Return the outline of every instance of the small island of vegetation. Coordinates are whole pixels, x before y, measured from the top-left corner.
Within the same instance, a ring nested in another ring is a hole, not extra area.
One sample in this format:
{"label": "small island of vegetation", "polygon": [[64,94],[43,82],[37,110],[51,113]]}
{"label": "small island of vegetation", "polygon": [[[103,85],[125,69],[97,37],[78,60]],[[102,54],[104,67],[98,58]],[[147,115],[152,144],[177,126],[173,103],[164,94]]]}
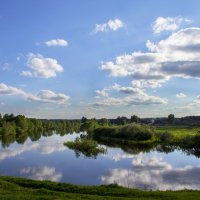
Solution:
{"label": "small island of vegetation", "polygon": [[64,143],[69,149],[73,149],[74,150],[77,157],[79,157],[81,153],[87,157],[91,157],[96,158],[96,157],[98,154],[102,154],[106,153],[106,149],[102,147],[99,146],[97,142],[91,139],[83,138],[78,138],[78,137],[74,140],[76,141],[69,141]]}

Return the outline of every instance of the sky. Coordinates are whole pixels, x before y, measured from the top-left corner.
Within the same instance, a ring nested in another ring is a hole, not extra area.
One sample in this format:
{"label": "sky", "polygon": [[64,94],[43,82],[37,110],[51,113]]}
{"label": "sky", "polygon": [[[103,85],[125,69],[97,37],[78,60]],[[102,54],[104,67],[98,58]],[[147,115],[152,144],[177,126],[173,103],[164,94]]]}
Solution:
{"label": "sky", "polygon": [[200,1],[196,0],[116,0],[87,0],[83,1],[79,0],[20,0],[16,1],[10,0],[0,0],[0,113],[7,113],[22,114],[28,117],[55,119],[59,118],[76,119],[85,116],[89,118],[115,118],[119,116],[129,117],[135,114],[141,117],[165,117],[171,113],[178,117],[200,114],[200,16],[199,11]]}

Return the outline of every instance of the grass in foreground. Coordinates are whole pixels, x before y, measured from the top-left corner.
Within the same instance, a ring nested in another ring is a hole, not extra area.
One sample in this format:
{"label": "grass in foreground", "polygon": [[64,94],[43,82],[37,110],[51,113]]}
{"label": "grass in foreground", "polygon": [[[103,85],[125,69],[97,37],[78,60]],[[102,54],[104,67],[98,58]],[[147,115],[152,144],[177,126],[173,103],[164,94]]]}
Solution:
{"label": "grass in foreground", "polygon": [[72,200],[77,199],[93,199],[98,200],[122,199],[126,200],[130,199],[151,200],[155,199],[174,200],[196,200],[200,199],[200,191],[185,190],[179,191],[168,191],[164,192],[160,191],[145,191],[133,189],[125,188],[116,185],[100,186],[80,186],[69,184],[63,183],[59,183],[47,181],[38,181],[30,180],[22,178],[8,177],[0,177],[0,199],[3,200],[15,199],[16,200],[21,199],[19,200],[30,199],[28,200],[37,199],[55,199],[59,200],[72,199]]}

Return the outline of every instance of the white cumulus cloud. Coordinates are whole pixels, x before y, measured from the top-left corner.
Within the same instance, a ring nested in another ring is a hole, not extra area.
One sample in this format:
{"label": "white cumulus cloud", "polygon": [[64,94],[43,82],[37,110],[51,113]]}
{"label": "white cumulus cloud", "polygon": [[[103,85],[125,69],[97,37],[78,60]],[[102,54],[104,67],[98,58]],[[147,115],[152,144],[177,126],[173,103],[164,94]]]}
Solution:
{"label": "white cumulus cloud", "polygon": [[24,69],[21,73],[22,76],[29,77],[33,77],[33,75],[31,71],[24,71]]}
{"label": "white cumulus cloud", "polygon": [[66,40],[62,39],[55,39],[47,41],[44,43],[48,46],[68,46],[68,42]]}
{"label": "white cumulus cloud", "polygon": [[22,90],[15,87],[9,86],[3,83],[0,83],[0,95],[25,95],[25,92]]}
{"label": "white cumulus cloud", "polygon": [[55,93],[49,90],[42,90],[36,95],[28,95],[27,99],[31,101],[33,101],[45,103],[64,104],[66,104],[70,98],[70,97],[62,93]]}
{"label": "white cumulus cloud", "polygon": [[107,97],[108,96],[108,92],[107,94],[106,90],[97,90],[95,91],[97,95],[96,97],[98,98],[103,97]]}
{"label": "white cumulus cloud", "polygon": [[[168,100],[164,98],[156,97],[158,96],[149,95],[143,90],[139,88],[128,87],[124,87],[117,84],[114,84],[113,86],[102,89],[104,90],[99,91],[100,95],[102,92],[103,94],[106,93],[106,97],[105,95],[98,96],[99,98],[99,100],[91,105],[95,106],[117,106],[136,105],[141,105],[160,104],[167,104]],[[126,97],[116,97],[110,96],[110,92],[111,93],[114,92],[120,93]]]}
{"label": "white cumulus cloud", "polygon": [[173,77],[192,78],[196,78],[200,79],[200,67],[199,69],[200,61],[200,28],[195,28],[193,27],[180,30],[177,32],[162,40],[156,44],[152,43],[149,41],[147,45],[151,52],[134,52],[130,54],[127,54],[116,57],[115,61],[102,62],[101,69],[107,72],[110,76],[117,77],[132,77],[133,80],[132,83],[135,87],[137,85],[141,87],[153,87],[151,88],[160,87],[164,83],[169,80]]}
{"label": "white cumulus cloud", "polygon": [[191,20],[187,19],[188,18],[176,17],[159,17],[154,21],[153,26],[153,30],[154,34],[156,34],[160,33],[164,31],[174,31],[180,28],[181,25],[185,23],[191,23]]}
{"label": "white cumulus cloud", "polygon": [[64,71],[64,68],[60,65],[56,59],[51,58],[47,58],[39,54],[35,54],[29,53],[31,54],[28,54],[27,66],[29,67],[31,71],[27,71],[23,70],[21,73],[21,75],[31,77],[36,77],[47,78],[56,77],[57,73],[60,73]]}
{"label": "white cumulus cloud", "polygon": [[109,20],[105,23],[101,24],[97,24],[95,25],[95,29],[94,31],[95,33],[100,32],[115,31],[123,27],[124,25],[124,24],[120,19],[116,18],[117,19],[111,19]]}
{"label": "white cumulus cloud", "polygon": [[[106,72],[111,77],[126,77],[131,78],[131,87],[116,86],[111,88],[108,87],[98,91],[99,94],[106,94],[108,96],[98,95],[98,101],[93,104],[97,106],[104,105],[108,106],[115,105],[137,105],[160,104],[167,104],[167,99],[152,95],[147,94],[147,88],[157,88],[162,86],[166,82],[175,77],[186,79],[191,78],[200,79],[200,28],[196,27],[191,27],[189,28],[185,28],[173,33],[165,38],[155,43],[148,40],[146,44],[148,50],[145,52],[139,51],[135,51],[131,53],[118,56],[113,60],[104,62],[101,63],[100,69]],[[175,95],[179,98],[187,97],[182,93]],[[119,93],[116,97],[112,95],[112,90],[117,91]],[[197,99],[188,106],[194,105],[197,106]],[[126,95],[124,98],[121,94]]]}
{"label": "white cumulus cloud", "polygon": [[26,99],[30,101],[32,101],[44,103],[62,104],[68,104],[70,97],[62,93],[56,93],[50,90],[42,90],[36,95],[29,93],[15,87],[9,86],[3,83],[0,83],[0,95],[20,95],[24,97]]}
{"label": "white cumulus cloud", "polygon": [[179,98],[183,98],[187,97],[187,95],[183,93],[180,93],[176,94],[176,97]]}

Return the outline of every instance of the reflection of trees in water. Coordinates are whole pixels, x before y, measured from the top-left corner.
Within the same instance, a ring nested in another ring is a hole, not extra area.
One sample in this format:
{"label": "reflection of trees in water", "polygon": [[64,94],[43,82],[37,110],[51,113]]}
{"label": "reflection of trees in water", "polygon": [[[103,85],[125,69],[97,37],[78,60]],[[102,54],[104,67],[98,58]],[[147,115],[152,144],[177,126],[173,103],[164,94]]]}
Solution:
{"label": "reflection of trees in water", "polygon": [[17,134],[16,137],[16,142],[19,144],[24,144],[28,137],[28,134],[26,133],[22,133],[24,134]]}
{"label": "reflection of trees in water", "polygon": [[80,120],[50,120],[40,119],[26,118],[25,116],[21,115],[14,116],[13,114],[6,114],[2,117],[0,113],[0,136],[2,143],[2,147],[7,147],[15,141],[20,144],[22,144],[29,138],[33,141],[37,141],[42,136],[43,136],[47,137],[53,135],[56,130],[56,134],[58,133],[63,136],[64,135],[69,133],[78,132],[80,131]]}
{"label": "reflection of trees in water", "polygon": [[49,137],[55,134],[62,136],[66,135],[67,134],[71,134],[71,132],[66,132],[66,130],[64,130],[60,132],[55,131],[51,130],[49,131],[42,132],[38,131],[33,131],[25,132],[14,134],[6,134],[0,135],[0,139],[2,147],[5,148],[9,147],[9,146],[15,142],[17,142],[19,144],[24,144],[28,138],[29,139],[33,142],[36,141],[38,141],[42,136],[45,137]]}
{"label": "reflection of trees in water", "polygon": [[194,155],[198,158],[200,158],[200,147],[197,148],[197,147],[193,148],[179,148],[185,153],[187,154],[185,155]]}
{"label": "reflection of trees in water", "polygon": [[166,154],[174,152],[175,150],[179,150],[187,154],[188,155],[193,155],[199,158],[200,156],[200,145],[195,144],[188,146],[180,144],[181,145],[166,144],[148,143],[142,143],[136,144],[138,143],[132,144],[129,142],[122,141],[118,140],[113,141],[111,140],[105,139],[103,140],[98,140],[99,143],[105,145],[109,147],[113,147],[120,148],[125,152],[130,154],[134,154],[135,155],[141,153],[141,152],[146,153],[155,150],[159,152],[166,153]]}
{"label": "reflection of trees in water", "polygon": [[[185,141],[179,144],[173,145],[172,143],[171,145],[152,143],[138,143],[140,144],[134,143],[134,144],[129,142],[117,140],[116,141],[108,140],[109,139],[99,140],[98,138],[98,143],[101,144],[105,145],[109,147],[113,147],[120,148],[125,152],[136,155],[142,152],[145,153],[155,150],[159,152],[168,153],[170,153],[176,150],[179,150],[183,152],[187,155],[193,155],[199,158],[200,156],[200,149],[199,140],[194,141],[189,145]],[[32,142],[37,141],[42,137],[40,136],[48,137],[53,136],[51,135],[57,134],[62,136],[66,134],[69,134],[72,130],[71,128],[69,133],[66,133],[66,130],[59,132],[51,130],[51,131],[40,132],[38,131],[31,131],[18,134],[5,134],[0,136],[0,140],[3,148],[5,148],[9,147],[12,143],[16,142],[19,144],[24,144],[29,137]],[[75,150],[76,157],[80,156],[80,152],[76,151]],[[89,157],[91,156],[89,155],[85,155]]]}
{"label": "reflection of trees in water", "polygon": [[197,157],[198,158],[200,158],[200,147],[186,147],[175,145],[158,145],[156,148],[157,151],[165,153],[170,153],[176,150],[179,150],[183,152],[187,155],[193,155]]}
{"label": "reflection of trees in water", "polygon": [[2,135],[0,139],[1,139],[1,143],[3,148],[9,147],[9,145],[15,142],[15,135]]}
{"label": "reflection of trees in water", "polygon": [[42,136],[47,137],[51,136],[57,132],[54,131],[46,131],[42,133]]}
{"label": "reflection of trees in water", "polygon": [[34,133],[33,132],[31,133],[15,134],[6,135],[2,135],[0,138],[3,149],[4,148],[8,147],[15,142],[17,142],[19,144],[24,144],[27,139],[30,138],[32,142],[33,141],[38,141],[40,139],[41,135],[42,134],[38,132]]}
{"label": "reflection of trees in water", "polygon": [[98,143],[101,144],[105,145],[109,147],[112,147],[121,148],[124,152],[136,155],[137,154],[141,153],[142,152],[149,152],[155,149],[157,145],[156,143],[145,143],[147,144],[141,143],[137,143],[139,144],[135,143],[133,144],[129,142],[117,140],[102,140],[98,139]]}
{"label": "reflection of trees in water", "polygon": [[170,153],[174,152],[175,149],[176,151],[177,147],[170,145],[157,145],[156,149],[158,152],[162,152],[167,154]]}
{"label": "reflection of trees in water", "polygon": [[42,134],[39,132],[32,132],[29,134],[29,138],[32,140],[30,141],[38,141],[41,137]]}

